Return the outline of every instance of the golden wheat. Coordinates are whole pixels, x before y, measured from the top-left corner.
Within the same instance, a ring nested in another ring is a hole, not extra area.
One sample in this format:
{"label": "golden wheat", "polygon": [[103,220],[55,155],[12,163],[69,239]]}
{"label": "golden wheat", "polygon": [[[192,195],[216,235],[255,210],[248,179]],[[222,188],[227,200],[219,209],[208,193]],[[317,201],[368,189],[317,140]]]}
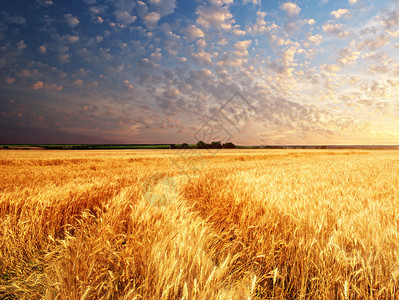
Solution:
{"label": "golden wheat", "polygon": [[399,151],[226,150],[210,153],[205,150],[65,151],[5,150],[0,152],[0,298],[41,299],[333,299],[393,299],[399,297]]}

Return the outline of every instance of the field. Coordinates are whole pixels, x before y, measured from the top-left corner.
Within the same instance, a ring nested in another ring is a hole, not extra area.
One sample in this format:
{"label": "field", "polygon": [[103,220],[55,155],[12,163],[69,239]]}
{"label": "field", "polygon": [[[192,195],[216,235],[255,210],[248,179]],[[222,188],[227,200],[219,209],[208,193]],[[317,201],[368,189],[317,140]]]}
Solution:
{"label": "field", "polygon": [[206,150],[115,150],[103,151],[1,150],[0,156],[0,299],[277,299],[398,299],[399,293],[399,151],[345,150],[244,150],[232,149],[210,153]]}

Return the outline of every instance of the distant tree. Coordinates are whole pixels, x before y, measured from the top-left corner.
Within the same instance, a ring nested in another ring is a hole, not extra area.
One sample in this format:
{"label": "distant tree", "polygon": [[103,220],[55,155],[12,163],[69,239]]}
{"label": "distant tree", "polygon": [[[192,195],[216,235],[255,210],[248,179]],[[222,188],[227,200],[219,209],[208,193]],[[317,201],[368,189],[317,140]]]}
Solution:
{"label": "distant tree", "polygon": [[182,143],[180,148],[183,149],[188,149],[188,144],[187,143],[183,143],[183,145]]}
{"label": "distant tree", "polygon": [[211,142],[210,148],[214,149],[218,149],[222,148],[222,145],[220,141],[216,141]]}
{"label": "distant tree", "polygon": [[205,142],[201,140],[201,142],[200,140],[197,144],[197,148],[200,149],[204,149],[208,148],[206,143]]}
{"label": "distant tree", "polygon": [[233,149],[231,148],[236,148],[235,144],[232,143],[232,142],[228,142],[224,144],[223,143],[222,148]]}

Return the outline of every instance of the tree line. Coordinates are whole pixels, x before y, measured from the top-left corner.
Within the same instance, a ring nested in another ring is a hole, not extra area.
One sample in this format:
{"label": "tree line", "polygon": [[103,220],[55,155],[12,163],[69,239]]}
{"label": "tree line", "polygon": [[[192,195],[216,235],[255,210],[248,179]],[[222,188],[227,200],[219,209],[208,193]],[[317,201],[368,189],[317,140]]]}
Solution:
{"label": "tree line", "polygon": [[[236,148],[236,145],[231,142],[221,143],[221,141],[212,141],[211,143],[207,143],[201,140],[196,144],[196,148],[199,149],[231,149]],[[186,143],[182,143],[181,145],[175,144],[170,145],[170,148],[173,149],[185,149],[192,148],[194,147],[190,146]]]}

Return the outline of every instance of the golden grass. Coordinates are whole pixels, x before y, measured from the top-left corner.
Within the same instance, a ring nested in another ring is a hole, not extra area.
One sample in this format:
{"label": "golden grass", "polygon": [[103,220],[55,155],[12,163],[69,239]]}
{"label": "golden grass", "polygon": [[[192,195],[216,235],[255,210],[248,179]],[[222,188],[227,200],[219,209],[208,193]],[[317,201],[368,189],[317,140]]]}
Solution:
{"label": "golden grass", "polygon": [[234,299],[399,299],[399,151],[380,151],[222,150],[213,155],[205,151],[188,150],[82,151],[0,151],[0,299]]}

